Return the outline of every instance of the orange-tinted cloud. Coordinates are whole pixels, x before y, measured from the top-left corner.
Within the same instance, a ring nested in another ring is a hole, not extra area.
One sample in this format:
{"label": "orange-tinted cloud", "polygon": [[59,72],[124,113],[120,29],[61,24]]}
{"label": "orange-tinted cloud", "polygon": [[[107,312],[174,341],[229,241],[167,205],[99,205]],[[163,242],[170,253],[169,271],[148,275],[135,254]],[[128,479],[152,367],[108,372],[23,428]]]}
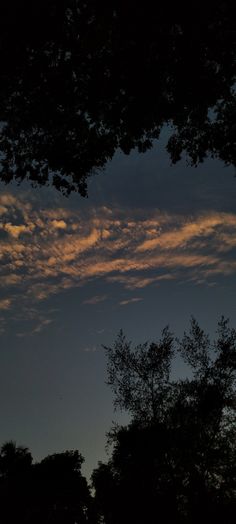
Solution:
{"label": "orange-tinted cloud", "polygon": [[194,220],[189,219],[182,225],[179,224],[170,231],[164,232],[160,231],[159,235],[151,239],[146,240],[138,246],[137,251],[143,252],[146,251],[154,250],[159,247],[164,250],[175,249],[178,247],[184,247],[190,242],[198,238],[204,238],[215,233],[218,227],[232,226],[236,228],[236,218],[231,215],[210,213],[210,214],[198,217]]}
{"label": "orange-tinted cloud", "polygon": [[31,232],[31,229],[24,224],[18,225],[12,225],[14,224],[7,222],[9,223],[4,224],[2,228],[3,229],[9,233],[13,238],[18,239],[19,236],[23,233],[27,233]]}
{"label": "orange-tinted cloud", "polygon": [[66,229],[67,225],[65,221],[60,219],[61,220],[55,219],[54,218],[51,222],[52,227],[56,229]]}
{"label": "orange-tinted cloud", "polygon": [[[0,244],[0,287],[14,287],[14,298],[10,296],[8,305],[5,301],[5,311],[21,301],[26,301],[28,308],[56,294],[65,292],[97,279],[103,279],[104,283],[117,284],[129,290],[141,290],[148,286],[160,284],[166,280],[186,281],[187,279],[196,283],[211,283],[216,276],[222,275],[229,276],[236,273],[236,263],[230,253],[236,246],[236,214],[207,212],[194,216],[186,216],[155,212],[147,217],[136,209],[127,216],[120,210],[114,210],[104,207],[83,214],[78,210],[64,209],[58,206],[41,210],[36,201],[32,202],[22,196],[17,199],[7,193],[0,197],[4,220],[0,227],[7,232]],[[95,304],[107,298],[105,294],[100,297],[96,296],[87,299],[86,304]]]}
{"label": "orange-tinted cloud", "polygon": [[11,300],[7,298],[3,299],[0,299],[0,310],[6,310],[10,309],[11,304]]}

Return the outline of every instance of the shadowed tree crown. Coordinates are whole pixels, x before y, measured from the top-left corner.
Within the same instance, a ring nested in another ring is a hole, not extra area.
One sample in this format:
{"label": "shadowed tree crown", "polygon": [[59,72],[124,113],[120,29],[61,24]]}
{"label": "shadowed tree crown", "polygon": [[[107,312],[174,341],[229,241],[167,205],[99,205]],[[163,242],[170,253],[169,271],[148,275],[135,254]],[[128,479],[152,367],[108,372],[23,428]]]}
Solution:
{"label": "shadowed tree crown", "polygon": [[32,463],[32,456],[28,448],[21,446],[17,446],[14,441],[7,441],[1,446],[0,457],[0,476],[6,477],[13,476],[19,473],[29,470]]}
{"label": "shadowed tree crown", "polygon": [[[212,342],[209,337],[200,327],[193,317],[191,320],[189,333],[185,333],[181,340],[175,339],[167,326],[163,331],[159,341],[141,344],[133,348],[131,343],[126,338],[121,330],[113,346],[104,346],[107,356],[107,382],[113,390],[115,407],[128,411],[136,422],[148,424],[163,420],[178,403],[186,407],[196,405],[201,411],[201,403],[207,400],[209,411],[211,402],[222,411],[222,415],[235,408],[236,396],[236,331],[230,328],[228,320],[222,317],[218,324],[216,340]],[[189,375],[184,379],[173,379],[173,363],[177,356],[181,357],[189,369]]]}
{"label": "shadowed tree crown", "polygon": [[[228,321],[223,318],[219,321],[215,342],[211,339],[192,318],[189,331],[179,340],[175,340],[166,327],[159,341],[138,345],[134,349],[121,332],[112,347],[107,347],[108,371],[108,382],[114,393],[116,406],[129,412],[132,419],[127,426],[118,426],[110,432],[109,438],[113,445],[112,455],[107,464],[100,463],[92,477],[95,493],[95,499],[101,521],[107,524],[149,523],[172,524],[233,524],[235,520],[236,498],[236,331],[230,328]],[[186,377],[177,379],[171,366],[177,355],[182,357],[188,366]]]}
{"label": "shadowed tree crown", "polygon": [[30,179],[32,183],[43,184],[51,183],[58,189],[67,194],[74,190],[86,196],[88,176],[104,167],[118,149],[128,154],[133,148],[143,152],[150,148],[164,126],[169,125],[170,133],[167,149],[173,162],[177,162],[185,151],[192,165],[196,165],[208,155],[222,159],[227,164],[236,165],[235,123],[236,31],[233,0],[162,2],[151,0],[144,2],[112,0],[108,3],[103,0],[37,0],[32,4],[31,0],[2,0],[0,8],[0,140],[1,162],[0,178],[4,181]]}

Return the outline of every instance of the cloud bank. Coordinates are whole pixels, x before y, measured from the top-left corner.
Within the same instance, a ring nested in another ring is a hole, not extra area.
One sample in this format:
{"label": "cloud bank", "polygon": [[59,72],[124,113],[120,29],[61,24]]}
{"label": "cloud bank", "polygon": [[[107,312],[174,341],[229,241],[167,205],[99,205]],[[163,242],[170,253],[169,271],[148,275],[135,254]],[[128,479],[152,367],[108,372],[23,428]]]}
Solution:
{"label": "cloud bank", "polygon": [[[196,284],[213,285],[216,278],[236,274],[236,263],[234,255],[236,244],[236,214],[210,211],[198,213],[193,216],[178,215],[156,211],[149,214],[139,209],[133,209],[128,216],[118,209],[111,209],[104,207],[95,210],[91,209],[86,213],[55,206],[43,208],[23,195],[16,198],[8,192],[0,196],[0,279],[1,297],[0,304],[1,314],[13,311],[19,303],[25,315],[36,315],[38,305],[47,300],[52,296],[85,285],[98,279],[103,279],[104,283],[117,284],[130,291],[139,290],[166,280],[184,281],[189,280]],[[93,305],[106,300],[106,289],[102,297],[95,295],[83,302],[89,305]],[[42,326],[49,324],[49,319],[41,317],[41,323],[35,331],[40,332]],[[121,301],[120,305],[141,300],[137,298]]]}

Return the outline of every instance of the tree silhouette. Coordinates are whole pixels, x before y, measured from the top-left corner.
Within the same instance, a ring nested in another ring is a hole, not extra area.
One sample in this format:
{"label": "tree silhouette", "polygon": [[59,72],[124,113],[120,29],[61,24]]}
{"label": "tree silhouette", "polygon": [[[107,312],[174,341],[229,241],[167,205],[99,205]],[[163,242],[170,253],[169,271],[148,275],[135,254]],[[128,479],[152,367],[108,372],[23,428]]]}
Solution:
{"label": "tree silhouette", "polygon": [[65,451],[67,452],[54,454],[47,457],[34,467],[34,477],[37,485],[36,498],[38,504],[36,504],[39,521],[66,523],[80,522],[81,524],[87,522],[88,507],[90,502],[90,496],[86,480],[82,475],[80,470],[84,459],[78,451]]}
{"label": "tree silhouette", "polygon": [[30,486],[32,457],[27,447],[18,446],[12,440],[2,444],[0,456],[0,520],[3,524],[17,522],[24,522],[22,520],[27,513],[28,495]]}
{"label": "tree silhouette", "polygon": [[32,465],[32,457],[28,449],[21,447],[10,441],[4,444],[1,449],[0,462],[0,521],[4,524],[12,524],[18,522],[22,524],[40,524],[44,523],[71,524],[79,523],[84,524],[88,522],[92,524],[95,520],[92,499],[87,482],[81,473],[81,466],[84,459],[78,451],[67,451],[50,455],[38,463]]}
{"label": "tree silhouette", "polygon": [[87,188],[86,179],[92,173],[102,168],[118,149],[128,154],[135,147],[140,153],[149,149],[165,124],[173,126],[167,149],[173,162],[178,161],[185,150],[193,166],[203,161],[207,154],[221,159],[227,164],[236,165],[235,118],[236,33],[233,0],[158,3],[153,0],[138,3],[133,0],[110,0],[109,5],[103,0],[60,0],[36,0],[32,8],[32,1],[2,0],[0,8],[0,121],[1,179],[6,182],[27,179],[39,184],[52,183],[56,188],[66,193],[75,190],[86,196]]}
{"label": "tree silhouette", "polygon": [[107,372],[108,376],[108,383],[111,387],[115,395],[115,406],[129,411],[133,416],[135,420],[142,421],[142,423],[151,423],[160,418],[161,410],[164,413],[169,394],[171,395],[170,380],[171,363],[174,350],[173,337],[168,328],[165,328],[158,343],[145,344],[137,346],[133,351],[131,347],[131,343],[127,341],[121,330],[113,347],[105,347],[108,360]]}
{"label": "tree silhouette", "polygon": [[[167,328],[158,343],[139,345],[133,350],[121,333],[112,348],[106,348],[108,360],[108,382],[114,390],[116,406],[129,411],[132,416],[129,426],[116,428],[109,434],[114,448],[108,465],[100,464],[93,476],[98,511],[105,522],[126,522],[195,523],[218,523],[230,524],[234,522],[236,503],[236,331],[230,328],[227,320],[222,318],[218,325],[217,338],[213,343],[193,318],[188,332],[176,343]],[[190,367],[188,378],[175,380],[171,371],[171,364],[178,353]],[[109,477],[111,495],[106,499],[102,493],[102,488]],[[153,411],[150,392],[154,392],[155,406]]]}
{"label": "tree silhouette", "polygon": [[0,473],[2,477],[9,477],[16,474],[17,472],[21,472],[25,470],[29,469],[32,463],[32,457],[30,452],[28,448],[21,446],[17,446],[14,441],[7,441],[2,445],[0,455]]}

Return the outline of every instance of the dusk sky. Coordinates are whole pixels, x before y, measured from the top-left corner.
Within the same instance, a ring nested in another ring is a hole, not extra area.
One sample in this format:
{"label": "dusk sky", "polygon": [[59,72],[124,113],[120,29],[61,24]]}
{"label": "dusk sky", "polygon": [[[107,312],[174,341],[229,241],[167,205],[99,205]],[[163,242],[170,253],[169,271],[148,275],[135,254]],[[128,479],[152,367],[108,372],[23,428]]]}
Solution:
{"label": "dusk sky", "polygon": [[[236,181],[233,168],[228,168],[219,162],[208,160],[197,168],[186,167],[185,161],[172,167],[162,145],[143,155],[132,153],[129,157],[118,152],[104,172],[90,178],[88,200],[74,194],[67,198],[52,189],[33,189],[25,183],[18,187],[1,185],[0,202],[1,273],[0,324],[1,341],[0,364],[0,408],[1,420],[0,443],[11,439],[30,448],[35,461],[49,454],[69,449],[79,449],[85,458],[84,471],[89,477],[98,460],[105,460],[106,433],[118,416],[113,410],[111,392],[106,384],[106,363],[102,344],[111,345],[121,327],[133,343],[157,339],[166,323],[179,336],[188,328],[190,316],[194,315],[201,325],[213,335],[219,317],[223,314],[230,319],[232,327],[236,325],[236,207]],[[176,373],[184,372],[180,364],[176,363]]]}

